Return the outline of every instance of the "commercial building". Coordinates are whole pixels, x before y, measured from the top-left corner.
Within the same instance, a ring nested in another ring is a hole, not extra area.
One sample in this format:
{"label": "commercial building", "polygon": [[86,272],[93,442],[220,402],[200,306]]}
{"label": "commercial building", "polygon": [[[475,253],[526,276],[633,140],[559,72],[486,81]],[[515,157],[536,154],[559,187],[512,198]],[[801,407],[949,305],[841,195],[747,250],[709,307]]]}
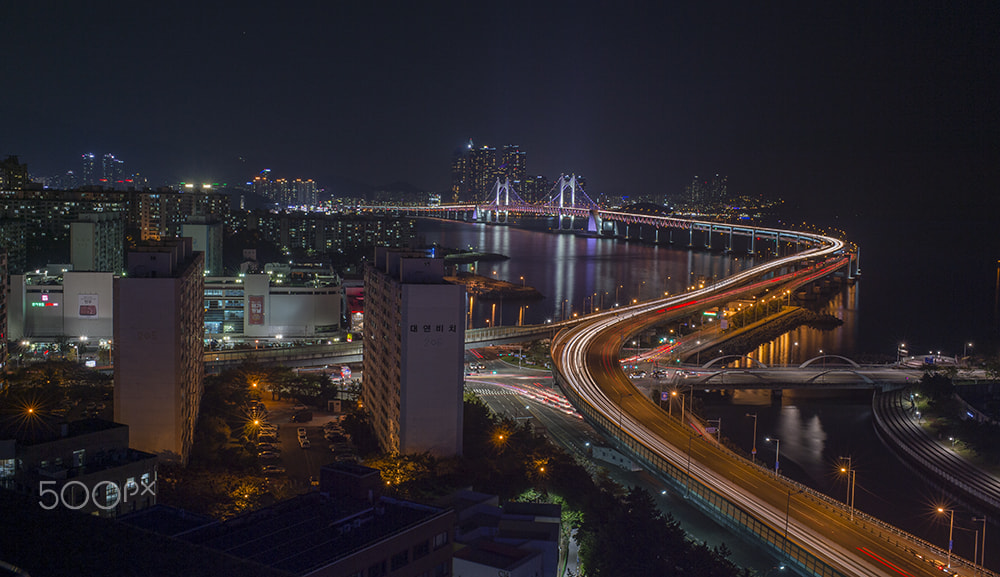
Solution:
{"label": "commercial building", "polygon": [[441,456],[460,455],[462,451],[462,408],[465,288],[444,282],[444,259],[429,258],[422,252],[395,251],[379,248],[365,272],[364,367],[363,400],[372,417],[372,423],[383,451],[426,452]]}
{"label": "commercial building", "polygon": [[122,513],[139,510],[156,504],[157,459],[155,455],[129,448],[129,427],[121,424],[99,419],[87,419],[64,423],[37,417],[27,417],[20,420],[8,420],[0,429],[0,487],[35,498],[44,508],[63,507],[106,516],[115,516]]}
{"label": "commercial building", "polygon": [[[204,277],[204,338],[234,340],[248,338],[273,339],[279,337],[291,339],[334,336],[343,328],[347,312],[341,279],[329,269],[268,264],[265,273],[226,277]],[[109,348],[113,335],[115,273],[107,272],[90,272],[64,271],[56,264],[46,270],[24,274],[9,275],[9,285],[2,298],[9,304],[4,309],[9,316],[8,339],[45,342],[65,341],[82,349]]]}
{"label": "commercial building", "polygon": [[269,338],[304,338],[330,336],[340,331],[346,312],[341,278],[328,269],[274,264],[267,264],[264,274],[248,274],[235,277],[209,277],[205,279],[205,337],[214,339]]}
{"label": "commercial building", "polygon": [[203,353],[204,313],[203,254],[192,250],[191,238],[183,238],[142,247],[129,253],[127,260],[128,276],[114,279],[113,313],[114,402],[115,420],[130,426],[132,433],[132,446],[168,459],[186,463],[191,446],[203,391],[204,368]]}
{"label": "commercial building", "polygon": [[72,341],[96,342],[102,339],[109,340],[113,337],[113,274],[109,272],[95,272],[51,271],[57,274],[42,272],[23,275],[10,275],[9,298],[10,339],[64,339]]}

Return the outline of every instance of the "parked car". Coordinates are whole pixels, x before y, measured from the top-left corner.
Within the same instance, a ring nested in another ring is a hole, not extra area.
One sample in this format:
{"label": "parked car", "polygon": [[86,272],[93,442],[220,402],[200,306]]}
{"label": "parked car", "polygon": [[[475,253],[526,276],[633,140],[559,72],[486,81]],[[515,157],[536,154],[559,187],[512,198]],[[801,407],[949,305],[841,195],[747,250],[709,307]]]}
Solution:
{"label": "parked car", "polygon": [[267,442],[263,443],[260,443],[258,446],[259,451],[267,451],[280,452],[279,446],[272,443]]}
{"label": "parked car", "polygon": [[299,439],[299,441],[300,447],[304,449],[312,447],[310,442],[307,438],[303,437]]}
{"label": "parked car", "polygon": [[294,411],[302,411],[307,410],[306,406],[300,403],[293,406],[292,409]]}
{"label": "parked car", "polygon": [[259,458],[262,460],[275,460],[280,458],[280,454],[276,452],[272,451],[264,451],[259,454]]}
{"label": "parked car", "polygon": [[282,467],[274,465],[264,465],[262,468],[262,472],[266,474],[286,474],[286,469]]}
{"label": "parked car", "polygon": [[298,438],[302,438],[307,436],[307,431],[305,427],[299,427],[297,430]]}

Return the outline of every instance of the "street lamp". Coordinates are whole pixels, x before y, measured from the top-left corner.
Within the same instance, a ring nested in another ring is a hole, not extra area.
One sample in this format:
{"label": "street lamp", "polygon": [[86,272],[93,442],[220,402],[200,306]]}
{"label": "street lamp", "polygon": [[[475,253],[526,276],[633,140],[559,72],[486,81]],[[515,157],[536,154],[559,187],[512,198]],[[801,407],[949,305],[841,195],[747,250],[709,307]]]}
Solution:
{"label": "street lamp", "polygon": [[951,560],[953,541],[954,515],[954,510],[950,509],[945,509],[940,507],[936,510],[940,513],[949,512],[950,514],[949,540],[948,551],[948,562],[947,566],[950,570],[951,566]]}
{"label": "street lamp", "polygon": [[969,342],[964,345],[963,350],[963,357],[967,357],[967,351],[968,349],[973,347],[973,343]]}
{"label": "street lamp", "polygon": [[790,513],[790,499],[793,494],[798,494],[804,492],[804,489],[800,489],[794,492],[790,491],[789,490],[786,502],[786,514],[784,530],[784,534],[782,546],[782,556],[786,555],[786,547],[788,539],[789,511]]}
{"label": "street lamp", "polygon": [[774,468],[775,470],[775,474],[778,475],[779,469],[780,445],[780,439],[768,437],[766,437],[764,441],[770,442],[774,441],[776,445],[775,464]]}
{"label": "street lamp", "polygon": [[853,522],[854,510],[854,500],[856,476],[856,470],[853,469],[852,464],[852,459],[849,455],[848,457],[839,457],[843,460],[847,460],[847,467],[841,467],[840,471],[848,473],[848,479],[850,482],[846,499],[844,504],[849,504],[851,519]]}
{"label": "street lamp", "polygon": [[751,417],[754,419],[754,423],[751,454],[752,456],[752,462],[755,462],[755,457],[757,452],[756,445],[757,420],[758,416],[757,413],[746,413],[746,417]]}
{"label": "street lamp", "polygon": [[619,401],[618,405],[619,413],[619,430],[623,429],[622,428],[622,418],[623,414],[622,407],[622,403],[624,398],[633,396],[633,393],[626,393],[622,391],[619,396]]}
{"label": "street lamp", "polygon": [[981,567],[985,569],[985,561],[986,527],[987,520],[985,515],[982,517],[973,517],[972,520],[974,522],[983,522],[982,541],[983,546],[981,550],[979,563]]}
{"label": "street lamp", "polygon": [[624,285],[618,285],[615,290],[615,305],[617,308],[619,301],[619,290],[624,287],[622,286]]}

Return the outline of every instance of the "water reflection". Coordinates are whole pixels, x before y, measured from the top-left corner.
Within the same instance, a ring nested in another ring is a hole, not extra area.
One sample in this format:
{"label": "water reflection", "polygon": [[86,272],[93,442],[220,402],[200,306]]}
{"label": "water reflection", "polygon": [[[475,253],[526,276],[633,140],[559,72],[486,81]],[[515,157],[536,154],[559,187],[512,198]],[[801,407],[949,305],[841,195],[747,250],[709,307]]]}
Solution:
{"label": "water reflection", "polygon": [[469,326],[476,327],[522,324],[539,324],[668,294],[676,294],[702,282],[709,283],[754,265],[754,258],[746,255],[734,256],[685,248],[583,237],[568,233],[553,233],[503,226],[427,220],[418,220],[418,234],[428,242],[449,247],[499,253],[508,256],[510,260],[480,263],[475,272],[480,275],[518,283],[523,275],[524,282],[538,289],[545,297],[539,301],[524,301],[469,299]]}

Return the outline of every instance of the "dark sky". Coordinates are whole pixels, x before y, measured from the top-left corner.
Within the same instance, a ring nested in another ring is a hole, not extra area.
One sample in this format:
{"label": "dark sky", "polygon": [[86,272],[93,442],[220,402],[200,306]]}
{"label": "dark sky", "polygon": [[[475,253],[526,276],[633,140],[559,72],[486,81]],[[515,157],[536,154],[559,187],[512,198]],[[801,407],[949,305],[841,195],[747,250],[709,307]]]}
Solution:
{"label": "dark sky", "polygon": [[781,197],[794,204],[839,211],[876,200],[882,205],[939,203],[944,195],[968,209],[996,191],[998,168],[998,10],[996,2],[836,3],[680,2],[321,2],[6,2],[0,20],[0,154],[17,153],[35,174],[50,175],[77,168],[81,152],[112,152],[158,184],[186,180],[242,181],[264,167],[280,176],[310,177],[338,192],[336,183],[353,181],[375,185],[404,180],[431,191],[448,188],[451,153],[471,137],[481,144],[518,143],[528,155],[528,171],[556,178],[561,171],[586,175],[589,191],[621,193],[678,192],[697,174],[725,173],[733,190]]}

